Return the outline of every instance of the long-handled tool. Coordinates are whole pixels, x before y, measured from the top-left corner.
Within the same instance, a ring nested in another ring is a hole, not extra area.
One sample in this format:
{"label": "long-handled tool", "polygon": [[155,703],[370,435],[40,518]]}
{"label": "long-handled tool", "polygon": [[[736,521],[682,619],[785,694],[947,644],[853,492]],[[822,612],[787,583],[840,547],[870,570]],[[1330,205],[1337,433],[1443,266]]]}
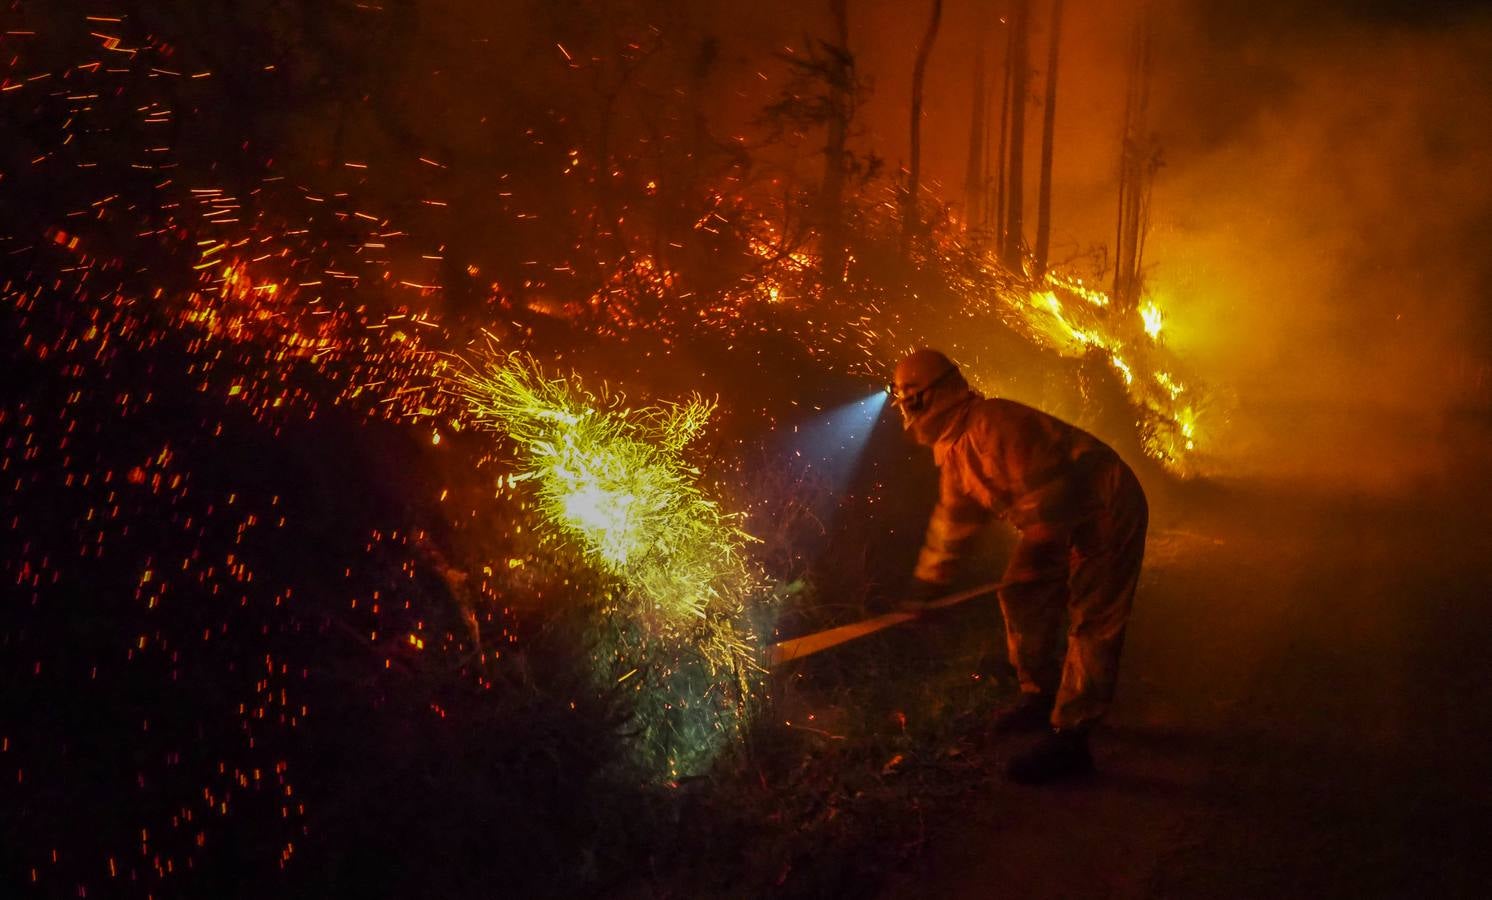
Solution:
{"label": "long-handled tool", "polygon": [[779,642],[768,648],[768,667],[774,667],[918,618],[926,612],[945,609],[975,598],[993,593],[1005,586],[1007,582],[993,582],[948,595],[918,606],[915,610],[904,610],[887,613],[854,623]]}

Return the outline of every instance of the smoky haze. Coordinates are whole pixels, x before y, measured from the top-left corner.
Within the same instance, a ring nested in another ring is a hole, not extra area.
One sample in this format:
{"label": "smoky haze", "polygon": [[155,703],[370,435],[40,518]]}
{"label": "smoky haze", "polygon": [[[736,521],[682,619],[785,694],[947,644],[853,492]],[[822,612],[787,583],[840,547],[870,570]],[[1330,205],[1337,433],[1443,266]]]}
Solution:
{"label": "smoky haze", "polygon": [[[1219,474],[1296,475],[1389,486],[1438,470],[1466,415],[1492,406],[1487,248],[1492,239],[1492,148],[1488,96],[1492,79],[1492,22],[1443,5],[1250,3],[1156,0],[1150,124],[1166,160],[1155,181],[1146,262],[1147,284],[1166,312],[1166,340],[1219,397],[1199,423]],[[781,171],[809,186],[821,175],[823,136],[810,130],[788,146],[765,146],[762,112],[788,80],[780,54],[833,34],[828,0],[742,4],[421,0],[398,5],[410,20],[387,23],[376,65],[318,103],[299,103],[281,127],[311,163],[335,167],[341,159],[408,162],[382,178],[416,210],[427,193],[450,200],[440,213],[448,259],[484,259],[471,291],[493,280],[540,299],[553,287],[533,277],[529,262],[568,238],[562,213],[591,204],[596,186],[561,177],[551,158],[557,145],[594,157],[609,127],[613,153],[630,157],[669,191],[691,168],[683,153],[712,147],[714,172],[733,166],[731,139],[755,155],[757,184]],[[1067,2],[1063,19],[1054,170],[1052,260],[1091,275],[1092,248],[1114,244],[1120,126],[1136,1],[1118,3]],[[947,0],[926,78],[923,184],[957,208],[968,158],[975,48],[986,41],[991,73],[997,75],[1003,37],[996,0]],[[851,139],[853,149],[882,157],[893,172],[907,161],[911,71],[932,0],[848,0],[851,49],[871,88]],[[1033,7],[1026,183],[1027,238],[1031,238],[1050,2]],[[660,150],[649,116],[696,138]],[[298,76],[308,90],[337,76],[304,62]],[[515,211],[526,216],[521,233],[503,225]],[[884,177],[867,200],[892,197]],[[624,60],[614,50],[631,42],[637,49]],[[411,162],[430,154],[440,166]]]}
{"label": "smoky haze", "polygon": [[1447,444],[1459,444],[1465,412],[1488,407],[1488,250],[1492,217],[1492,129],[1487,115],[1492,69],[1492,31],[1486,19],[1423,26],[1377,21],[1328,21],[1288,32],[1266,30],[1233,39],[1197,13],[1169,15],[1157,75],[1158,121],[1170,163],[1157,182],[1151,258],[1154,288],[1174,312],[1169,339],[1217,383],[1238,392],[1230,445],[1220,448],[1230,470],[1292,473],[1386,485],[1435,474],[1446,462]]}
{"label": "smoky haze", "polygon": [[[1219,474],[1282,475],[1389,489],[1435,475],[1467,448],[1466,422],[1492,405],[1488,248],[1492,245],[1492,20],[1448,6],[1327,5],[1300,12],[1289,5],[1165,2],[1154,5],[1155,47],[1149,122],[1166,160],[1155,181],[1146,262],[1148,287],[1166,312],[1166,339],[1219,395],[1204,423]],[[1068,4],[1063,24],[1054,191],[1053,259],[1112,242],[1125,67],[1137,4]],[[950,201],[960,196],[968,139],[978,3],[949,3],[927,83],[926,158],[934,186]],[[893,162],[904,158],[909,72],[926,4],[852,4],[856,48],[876,87],[867,114],[867,134]],[[1037,5],[1032,43],[1033,68],[1044,64],[1046,7]],[[1037,73],[1029,115],[1037,121],[1044,74]],[[1034,179],[1035,135],[1029,134],[1027,183]]]}

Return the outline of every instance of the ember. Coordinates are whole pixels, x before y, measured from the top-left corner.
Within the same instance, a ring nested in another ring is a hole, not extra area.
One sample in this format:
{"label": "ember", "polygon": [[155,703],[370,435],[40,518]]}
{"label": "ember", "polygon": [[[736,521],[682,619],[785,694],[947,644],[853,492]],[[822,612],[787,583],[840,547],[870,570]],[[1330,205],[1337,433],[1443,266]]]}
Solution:
{"label": "ember", "polygon": [[[676,405],[629,409],[621,397],[597,398],[561,379],[547,377],[533,360],[492,350],[473,363],[460,363],[449,378],[477,424],[504,436],[519,449],[519,469],[507,482],[534,480],[539,514],[558,534],[578,540],[596,565],[621,581],[607,614],[640,623],[645,638],[637,648],[668,648],[671,659],[635,659],[625,650],[620,660],[635,673],[637,665],[689,666],[693,656],[704,662],[714,683],[702,693],[735,698],[721,712],[743,712],[750,698],[753,670],[760,668],[761,649],[746,623],[747,603],[763,581],[747,560],[748,537],[733,517],[699,488],[699,472],[682,454],[712,414],[715,405],[696,396]],[[706,732],[719,738],[739,728],[732,715]],[[686,747],[691,768],[707,756],[707,747]],[[687,707],[695,697],[671,697],[672,703]]]}
{"label": "ember", "polygon": [[[781,799],[834,753],[785,760],[779,742],[814,735],[846,746],[879,779],[929,769],[908,733],[948,725],[895,697],[894,729],[853,746],[863,694],[834,704],[764,664],[807,635],[914,616],[877,608],[901,600],[933,490],[885,411],[892,364],[913,347],[942,347],[976,389],[1050,411],[1111,445],[1150,486],[1282,461],[1311,442],[1269,421],[1264,453],[1238,440],[1236,395],[1265,387],[1289,397],[1338,384],[1418,411],[1427,371],[1485,398],[1489,369],[1468,354],[1436,367],[1455,291],[1387,281],[1352,317],[1257,296],[1358,295],[1359,280],[1316,270],[1357,244],[1308,241],[1316,216],[1350,218],[1351,204],[1307,193],[1270,167],[1273,208],[1262,214],[1240,174],[1198,176],[1214,147],[1181,146],[1168,184],[1160,143],[1243,127],[1199,107],[1162,130],[1152,120],[1185,98],[1148,92],[1154,66],[1140,3],[1061,13],[1062,4],[549,2],[230,3],[6,0],[0,17],[0,503],[0,579],[10,586],[0,632],[0,773],[10,786],[0,830],[0,883],[57,895],[226,896],[597,892],[668,864],[659,837],[738,814],[716,789]],[[1309,162],[1346,197],[1379,182],[1375,158],[1340,166],[1333,118]],[[825,826],[867,791],[838,781],[804,802]],[[1492,145],[1410,119],[1399,131],[1452,148]],[[1375,239],[1454,273],[1435,240]],[[1358,342],[1384,346],[1383,369],[1342,362]],[[848,667],[825,680],[848,693],[878,680]],[[997,691],[1000,675],[960,664],[959,680]],[[1195,9],[1165,25],[1197,50]],[[1323,108],[1347,91],[1300,80]],[[760,815],[763,833],[793,834],[798,822]],[[1367,218],[1389,223],[1411,204],[1397,198]],[[1264,220],[1301,229],[1291,240],[1264,235]],[[1241,244],[1291,261],[1258,266]],[[1289,151],[1293,133],[1257,141]]]}

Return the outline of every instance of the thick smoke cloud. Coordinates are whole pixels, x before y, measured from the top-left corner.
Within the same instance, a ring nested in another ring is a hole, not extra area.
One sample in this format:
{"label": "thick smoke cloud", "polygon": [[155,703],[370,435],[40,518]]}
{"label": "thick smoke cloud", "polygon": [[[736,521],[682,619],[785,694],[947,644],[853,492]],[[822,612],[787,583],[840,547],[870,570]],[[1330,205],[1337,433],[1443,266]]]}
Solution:
{"label": "thick smoke cloud", "polygon": [[[1154,3],[1155,43],[1150,122],[1166,160],[1155,182],[1147,264],[1148,283],[1167,311],[1167,339],[1221,395],[1206,421],[1218,474],[1294,477],[1372,489],[1410,485],[1485,445],[1474,424],[1492,403],[1492,263],[1486,258],[1492,227],[1492,20],[1459,4],[1168,2]],[[1119,133],[1126,61],[1138,4],[1068,4],[1063,33],[1054,193],[1054,259],[1113,242]],[[927,87],[925,177],[946,199],[959,200],[967,149],[978,3],[948,3]],[[929,4],[851,3],[855,49],[876,90],[865,111],[866,136],[893,165],[905,159],[907,87],[915,45]],[[1034,47],[1045,48],[1045,4],[1036,3]],[[1034,125],[1044,85],[1038,72],[1030,112]]]}
{"label": "thick smoke cloud", "polygon": [[1486,252],[1492,235],[1492,126],[1487,115],[1492,69],[1492,30],[1487,21],[1291,21],[1288,28],[1233,35],[1199,12],[1179,11],[1165,19],[1157,69],[1158,129],[1168,148],[1169,165],[1156,184],[1152,284],[1173,303],[1171,340],[1217,382],[1236,391],[1237,404],[1223,450],[1225,471],[1293,474],[1387,488],[1436,474],[1458,453],[1472,452],[1469,414],[1488,407],[1489,308],[1486,302],[1492,271]]}

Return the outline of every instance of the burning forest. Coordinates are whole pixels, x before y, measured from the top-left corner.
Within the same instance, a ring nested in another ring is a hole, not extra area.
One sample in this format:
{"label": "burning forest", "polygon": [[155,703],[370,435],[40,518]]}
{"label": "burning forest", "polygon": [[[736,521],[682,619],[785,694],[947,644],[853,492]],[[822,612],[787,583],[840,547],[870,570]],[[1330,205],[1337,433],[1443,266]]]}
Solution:
{"label": "burning forest", "polygon": [[[1173,118],[1197,101],[1172,70],[1211,20],[1181,4],[1137,2],[1099,11],[1057,3],[932,0],[891,10],[850,0],[757,9],[666,2],[56,3],[8,0],[0,18],[0,339],[7,374],[0,400],[0,577],[7,585],[0,631],[0,774],[6,787],[0,878],[6,896],[801,895],[872,892],[922,845],[919,802],[945,808],[998,757],[978,737],[991,706],[1018,693],[996,617],[891,630],[805,661],[773,665],[774,644],[882,615],[902,601],[937,491],[934,466],[897,432],[910,400],[896,361],[918,347],[938,347],[977,391],[1047,411],[1122,456],[1153,496],[1184,498],[1265,468],[1243,459],[1279,447],[1258,410],[1280,381],[1223,340],[1282,348],[1262,310],[1229,323],[1240,263],[1221,234],[1254,233],[1260,219],[1198,227],[1207,207],[1210,155]],[[1487,402],[1487,366],[1459,349],[1433,363],[1445,404]],[[1387,350],[1383,383],[1429,366],[1442,335],[1422,331]],[[969,552],[987,570],[1012,553],[998,534]],[[1353,382],[1344,363],[1321,367],[1321,380]],[[1400,334],[1377,322],[1356,337]]]}

